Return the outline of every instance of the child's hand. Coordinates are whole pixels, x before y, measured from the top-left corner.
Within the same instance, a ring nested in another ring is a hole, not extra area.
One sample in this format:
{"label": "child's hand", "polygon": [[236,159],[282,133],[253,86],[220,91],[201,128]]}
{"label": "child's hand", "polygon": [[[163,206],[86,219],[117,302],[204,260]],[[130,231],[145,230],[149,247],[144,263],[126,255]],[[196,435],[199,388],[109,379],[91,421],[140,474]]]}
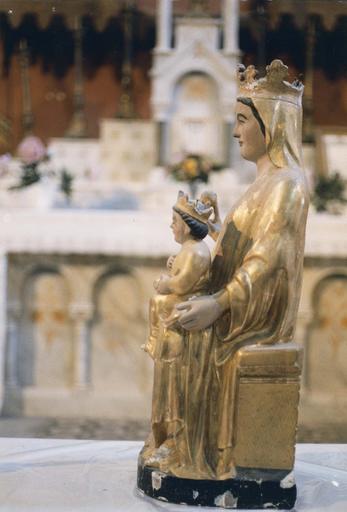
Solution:
{"label": "child's hand", "polygon": [[162,274],[159,279],[157,279],[154,283],[154,287],[159,294],[167,294],[171,293],[171,290],[169,286],[170,278],[168,275]]}
{"label": "child's hand", "polygon": [[175,260],[175,256],[173,255],[172,255],[168,258],[166,266],[167,266],[168,271],[169,270],[170,272],[172,269],[173,264]]}

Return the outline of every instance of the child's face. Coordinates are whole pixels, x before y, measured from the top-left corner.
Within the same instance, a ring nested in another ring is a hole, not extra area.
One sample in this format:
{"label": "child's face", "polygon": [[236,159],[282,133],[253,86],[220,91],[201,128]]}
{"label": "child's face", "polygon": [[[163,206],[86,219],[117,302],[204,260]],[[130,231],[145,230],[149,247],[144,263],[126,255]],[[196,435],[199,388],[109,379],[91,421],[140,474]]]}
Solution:
{"label": "child's face", "polygon": [[173,232],[174,238],[177,243],[182,244],[187,238],[189,236],[190,230],[186,223],[184,222],[182,218],[177,212],[173,211],[172,222],[170,226]]}

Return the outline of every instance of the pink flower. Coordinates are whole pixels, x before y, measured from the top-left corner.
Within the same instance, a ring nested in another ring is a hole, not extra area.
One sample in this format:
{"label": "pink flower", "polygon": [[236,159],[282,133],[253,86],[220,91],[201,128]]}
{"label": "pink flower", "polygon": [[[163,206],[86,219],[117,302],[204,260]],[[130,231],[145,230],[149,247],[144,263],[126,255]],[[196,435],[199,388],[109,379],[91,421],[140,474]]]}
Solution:
{"label": "pink flower", "polygon": [[46,149],[42,141],[37,136],[29,136],[25,137],[19,145],[17,149],[17,154],[24,164],[30,164],[38,161],[44,158],[46,154]]}
{"label": "pink flower", "polygon": [[11,159],[11,155],[8,153],[7,153],[0,156],[0,177],[5,175],[8,171],[9,170],[9,166]]}

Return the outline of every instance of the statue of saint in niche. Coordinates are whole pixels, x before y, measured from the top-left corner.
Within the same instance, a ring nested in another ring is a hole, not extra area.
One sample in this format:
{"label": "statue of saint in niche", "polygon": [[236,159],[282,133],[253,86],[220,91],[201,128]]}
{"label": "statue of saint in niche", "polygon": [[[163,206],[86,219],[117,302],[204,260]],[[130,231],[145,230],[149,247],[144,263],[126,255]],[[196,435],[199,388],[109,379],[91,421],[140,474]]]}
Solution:
{"label": "statue of saint in niche", "polygon": [[[293,338],[301,288],[306,220],[309,201],[306,180],[302,166],[301,137],[302,112],[301,101],[303,87],[300,82],[287,82],[288,69],[280,60],[274,60],[267,68],[265,77],[258,80],[253,66],[240,70],[240,87],[236,105],[236,120],[234,135],[238,140],[242,157],[257,164],[257,177],[245,193],[230,210],[220,229],[218,222],[208,221],[211,236],[215,241],[207,292],[176,304],[174,314],[183,330],[185,341],[180,364],[182,375],[180,381],[183,411],[180,433],[176,438],[175,455],[170,459],[172,444],[168,442],[163,453],[147,456],[146,446],[139,457],[138,487],[150,496],[180,503],[241,508],[265,508],[270,501],[277,508],[293,508],[296,494],[295,485],[290,476],[293,467],[302,351],[292,342]],[[209,206],[211,201],[204,195],[200,200]],[[271,481],[271,494],[266,494],[266,484]]]}

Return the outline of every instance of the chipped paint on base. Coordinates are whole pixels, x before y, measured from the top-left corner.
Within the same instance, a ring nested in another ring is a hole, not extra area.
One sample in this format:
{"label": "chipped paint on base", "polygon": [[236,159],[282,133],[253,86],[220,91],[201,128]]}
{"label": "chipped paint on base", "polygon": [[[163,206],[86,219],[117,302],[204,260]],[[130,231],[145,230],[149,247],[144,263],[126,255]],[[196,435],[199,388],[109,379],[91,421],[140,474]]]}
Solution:
{"label": "chipped paint on base", "polygon": [[226,491],[225,493],[216,497],[214,501],[215,505],[215,506],[225,508],[236,508],[237,506],[238,498],[235,498],[231,492],[230,491]]}
{"label": "chipped paint on base", "polygon": [[160,490],[162,483],[162,478],[166,478],[166,474],[161,472],[153,471],[152,474],[152,488],[155,490]]}
{"label": "chipped paint on base", "polygon": [[283,489],[287,489],[291,488],[296,485],[295,484],[294,473],[292,470],[286,477],[282,479],[280,483],[280,487]]}

